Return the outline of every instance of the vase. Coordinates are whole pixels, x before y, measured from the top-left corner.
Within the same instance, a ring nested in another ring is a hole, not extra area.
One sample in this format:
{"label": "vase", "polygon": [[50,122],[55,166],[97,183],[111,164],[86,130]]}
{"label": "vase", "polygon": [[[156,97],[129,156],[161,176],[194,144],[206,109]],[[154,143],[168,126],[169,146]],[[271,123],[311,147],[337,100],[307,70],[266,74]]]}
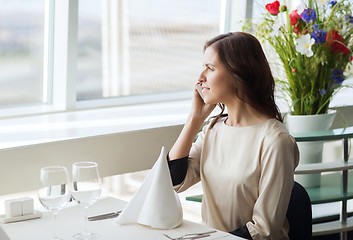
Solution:
{"label": "vase", "polygon": [[[287,114],[286,120],[288,129],[290,133],[299,133],[315,131],[319,131],[328,130],[331,126],[334,120],[336,115],[336,111],[330,111],[326,114],[310,115],[295,115]],[[300,153],[300,159],[299,164],[322,163],[323,141],[316,141],[314,142],[297,142]],[[321,176],[320,172],[313,174],[299,174],[295,175],[295,181],[301,183],[305,187],[311,188],[320,186]]]}

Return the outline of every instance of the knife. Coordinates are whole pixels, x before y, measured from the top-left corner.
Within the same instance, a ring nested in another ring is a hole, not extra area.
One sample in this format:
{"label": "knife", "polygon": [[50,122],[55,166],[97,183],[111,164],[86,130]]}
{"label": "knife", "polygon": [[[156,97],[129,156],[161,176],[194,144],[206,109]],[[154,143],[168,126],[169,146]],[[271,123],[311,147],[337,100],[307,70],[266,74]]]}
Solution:
{"label": "knife", "polygon": [[90,221],[94,221],[108,219],[118,217],[119,215],[122,211],[115,211],[117,212],[112,212],[104,214],[88,217],[89,222]]}

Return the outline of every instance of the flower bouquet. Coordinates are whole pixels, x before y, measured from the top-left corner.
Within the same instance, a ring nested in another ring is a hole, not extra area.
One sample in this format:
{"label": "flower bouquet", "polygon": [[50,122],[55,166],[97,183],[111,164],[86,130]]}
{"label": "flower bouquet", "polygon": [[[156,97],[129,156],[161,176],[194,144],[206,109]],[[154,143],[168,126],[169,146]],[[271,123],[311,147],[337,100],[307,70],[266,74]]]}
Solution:
{"label": "flower bouquet", "polygon": [[341,84],[346,78],[345,71],[349,69],[352,64],[353,36],[353,25],[352,4],[352,0],[330,1],[317,0],[319,1],[308,0],[307,5],[289,12],[285,4],[275,1],[266,5],[267,10],[261,23],[257,26],[256,33],[259,38],[269,43],[275,50],[283,66],[285,78],[276,78],[279,87],[286,92],[291,100],[291,111],[292,115],[311,115],[327,113],[331,99],[344,85]]}

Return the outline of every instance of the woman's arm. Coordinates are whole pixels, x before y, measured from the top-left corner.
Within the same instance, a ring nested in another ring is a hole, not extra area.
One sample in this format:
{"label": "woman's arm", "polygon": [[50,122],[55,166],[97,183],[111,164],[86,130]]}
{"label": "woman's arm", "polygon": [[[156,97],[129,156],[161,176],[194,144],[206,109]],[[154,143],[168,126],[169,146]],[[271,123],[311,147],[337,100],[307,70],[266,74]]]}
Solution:
{"label": "woman's arm", "polygon": [[198,93],[196,89],[194,89],[194,93],[191,111],[185,124],[178,138],[169,153],[169,160],[177,159],[182,158],[189,155],[190,150],[193,142],[204,121],[209,115],[215,107],[216,105],[205,104],[204,102]]}
{"label": "woman's arm", "polygon": [[171,149],[169,153],[169,160],[179,159],[189,155],[190,150],[193,142],[196,136],[196,135],[201,127],[204,120],[204,119],[194,117],[190,114],[180,134],[175,143]]}
{"label": "woman's arm", "polygon": [[298,162],[299,154],[297,146],[294,139],[290,136],[288,134],[282,133],[272,141],[267,143],[261,157],[261,176],[259,180],[259,195],[254,206],[252,220],[245,225],[253,239],[261,239],[267,237],[276,239],[282,228],[284,223],[292,189],[294,182],[294,169]]}

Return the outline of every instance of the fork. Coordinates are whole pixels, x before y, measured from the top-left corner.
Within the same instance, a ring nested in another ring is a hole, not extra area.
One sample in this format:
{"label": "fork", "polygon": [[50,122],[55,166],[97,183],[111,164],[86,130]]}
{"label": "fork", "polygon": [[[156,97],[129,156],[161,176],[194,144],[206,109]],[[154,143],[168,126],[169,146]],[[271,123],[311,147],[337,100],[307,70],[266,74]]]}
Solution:
{"label": "fork", "polygon": [[202,238],[209,237],[211,233],[215,233],[216,231],[217,230],[212,230],[212,231],[197,233],[192,233],[186,234],[180,237],[174,238],[171,237],[166,234],[163,235],[172,240],[185,240],[189,239],[193,240],[194,239],[198,239]]}

